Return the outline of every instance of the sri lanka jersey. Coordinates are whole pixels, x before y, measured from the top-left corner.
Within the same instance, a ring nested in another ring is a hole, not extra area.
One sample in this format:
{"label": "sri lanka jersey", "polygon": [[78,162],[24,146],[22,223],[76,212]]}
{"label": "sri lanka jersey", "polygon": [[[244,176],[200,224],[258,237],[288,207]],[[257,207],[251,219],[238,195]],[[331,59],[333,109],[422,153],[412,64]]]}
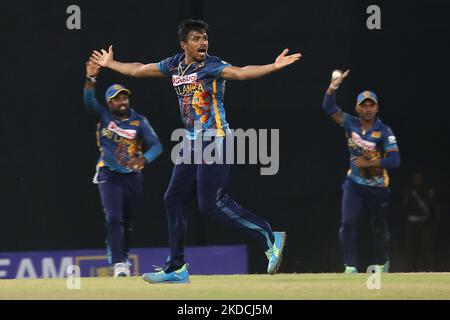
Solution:
{"label": "sri lanka jersey", "polygon": [[356,156],[361,156],[368,160],[375,159],[382,159],[386,156],[387,152],[394,151],[398,151],[396,139],[391,129],[380,121],[378,117],[372,126],[367,132],[362,128],[359,118],[343,112],[344,118],[344,122],[343,126],[345,130],[350,154],[350,168],[348,172],[348,177],[357,183],[370,186],[385,187],[389,186],[389,177],[386,169],[380,168],[357,168],[352,158]]}
{"label": "sri lanka jersey", "polygon": [[[97,143],[101,153],[97,166],[100,167],[106,167],[111,170],[121,173],[128,173],[134,171],[126,167],[128,161],[134,157],[143,156],[148,163],[155,159],[162,151],[162,147],[156,134],[146,118],[130,108],[130,115],[127,119],[123,120],[116,117],[110,112],[108,108],[100,104],[95,97],[95,91],[84,89],[84,96],[85,106],[89,112],[93,113],[98,121],[97,128]],[[142,142],[148,150],[142,154]]]}
{"label": "sri lanka jersey", "polygon": [[[219,77],[224,67],[231,66],[217,57],[208,55],[205,60],[200,63],[196,62],[186,65],[184,61],[185,57],[185,53],[180,53],[159,62],[157,66],[162,73],[171,77],[173,86],[178,97],[179,105],[182,121],[188,133],[188,138],[195,139],[198,132],[213,129],[215,135],[224,136],[224,132],[229,128],[225,118],[225,112],[223,103],[225,87],[225,81]],[[197,126],[194,126],[197,121]]]}

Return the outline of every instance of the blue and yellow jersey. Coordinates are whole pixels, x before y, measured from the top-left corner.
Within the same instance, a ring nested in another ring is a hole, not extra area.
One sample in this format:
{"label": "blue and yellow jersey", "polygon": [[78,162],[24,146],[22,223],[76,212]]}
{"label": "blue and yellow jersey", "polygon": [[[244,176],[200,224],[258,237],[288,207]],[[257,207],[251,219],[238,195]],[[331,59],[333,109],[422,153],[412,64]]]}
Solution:
{"label": "blue and yellow jersey", "polygon": [[[100,156],[97,167],[106,167],[111,170],[121,173],[128,173],[134,171],[126,167],[127,162],[132,158],[143,156],[148,164],[153,160],[162,152],[162,147],[158,138],[155,132],[146,118],[130,108],[130,115],[128,119],[122,120],[116,117],[110,112],[108,108],[100,104],[95,97],[95,91],[85,89],[84,94],[85,108],[97,118],[97,142],[100,152]],[[143,144],[148,150],[142,155],[142,150]]]}
{"label": "blue and yellow jersey", "polygon": [[394,151],[398,151],[396,139],[391,129],[387,125],[383,124],[378,117],[372,127],[367,132],[362,128],[359,118],[343,112],[344,118],[343,126],[345,130],[347,139],[348,147],[350,154],[350,168],[347,175],[351,179],[357,183],[369,186],[384,187],[388,187],[389,181],[387,170],[382,168],[357,168],[352,158],[356,156],[361,156],[368,160],[375,159],[382,159],[386,157],[387,152]]}
{"label": "blue and yellow jersey", "polygon": [[224,102],[225,81],[219,77],[224,67],[231,66],[217,57],[208,55],[204,61],[199,63],[195,62],[188,65],[184,63],[185,56],[184,53],[180,53],[159,62],[157,66],[162,73],[172,78],[172,83],[178,98],[182,121],[187,131],[189,139],[195,139],[197,133],[194,127],[194,122],[200,122],[202,131],[214,129],[216,135],[223,136],[225,131],[229,128],[225,118]]}

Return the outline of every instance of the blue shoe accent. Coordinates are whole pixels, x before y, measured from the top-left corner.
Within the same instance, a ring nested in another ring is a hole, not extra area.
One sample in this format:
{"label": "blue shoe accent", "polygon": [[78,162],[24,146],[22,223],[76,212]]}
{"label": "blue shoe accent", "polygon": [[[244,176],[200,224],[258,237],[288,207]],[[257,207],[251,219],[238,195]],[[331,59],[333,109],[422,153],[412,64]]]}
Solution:
{"label": "blue shoe accent", "polygon": [[388,273],[390,268],[390,262],[388,259],[384,265],[377,265],[375,266],[380,269],[378,270],[382,273]]}
{"label": "blue shoe accent", "polygon": [[358,273],[358,271],[356,267],[349,266],[345,266],[344,274],[345,272],[345,274]]}
{"label": "blue shoe accent", "polygon": [[182,268],[170,273],[166,273],[161,268],[157,268],[158,272],[148,273],[143,274],[143,279],[151,283],[189,283],[189,274],[187,269],[189,265],[184,264]]}
{"label": "blue shoe accent", "polygon": [[279,268],[281,264],[283,251],[285,245],[286,239],[286,232],[273,232],[273,233],[275,240],[273,245],[270,249],[266,251],[266,255],[269,261],[267,269],[267,273],[272,275],[278,272]]}

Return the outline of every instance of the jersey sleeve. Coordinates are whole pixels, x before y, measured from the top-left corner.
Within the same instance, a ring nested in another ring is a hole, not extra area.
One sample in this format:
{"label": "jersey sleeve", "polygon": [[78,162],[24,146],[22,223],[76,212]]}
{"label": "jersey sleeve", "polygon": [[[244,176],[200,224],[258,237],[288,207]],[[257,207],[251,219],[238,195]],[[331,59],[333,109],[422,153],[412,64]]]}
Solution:
{"label": "jersey sleeve", "polygon": [[98,101],[95,96],[95,89],[89,90],[85,88],[83,92],[83,96],[85,108],[90,114],[94,115],[96,119],[100,119],[105,111],[105,107],[102,106]]}
{"label": "jersey sleeve", "polygon": [[157,68],[164,74],[168,76],[170,76],[170,71],[173,67],[176,59],[178,55],[174,55],[176,56],[169,57],[157,63]]}
{"label": "jersey sleeve", "polygon": [[322,105],[323,108],[326,113],[331,116],[336,113],[342,111],[336,103],[336,93],[334,93],[331,95],[330,95],[326,92],[324,96],[324,97]]}
{"label": "jersey sleeve", "polygon": [[385,127],[385,128],[383,131],[382,139],[383,143],[383,147],[385,152],[394,151],[398,151],[399,149],[398,147],[396,138],[393,132],[390,127]]}
{"label": "jersey sleeve", "polygon": [[343,112],[344,121],[342,125],[342,126],[346,131],[350,131],[351,129],[351,124],[354,117],[347,113]]}
{"label": "jersey sleeve", "polygon": [[142,117],[142,123],[140,127],[143,141],[144,141],[145,145],[148,149],[143,155],[147,163],[151,162],[161,154],[162,150],[162,146],[154,130],[151,126],[147,118]]}
{"label": "jersey sleeve", "polygon": [[216,79],[219,79],[222,71],[225,67],[232,66],[229,63],[224,61],[217,57],[213,56],[208,60],[207,69],[208,75],[209,75]]}

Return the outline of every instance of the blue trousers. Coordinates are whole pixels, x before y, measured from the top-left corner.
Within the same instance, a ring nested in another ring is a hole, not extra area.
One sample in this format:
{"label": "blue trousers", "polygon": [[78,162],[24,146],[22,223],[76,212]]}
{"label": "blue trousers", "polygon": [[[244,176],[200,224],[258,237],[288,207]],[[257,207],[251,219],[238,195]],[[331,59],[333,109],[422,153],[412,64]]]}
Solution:
{"label": "blue trousers", "polygon": [[109,263],[113,264],[127,261],[128,255],[130,235],[132,228],[132,222],[131,224],[133,206],[137,197],[143,192],[143,180],[141,172],[125,173],[119,173],[111,171],[105,167],[99,169],[98,179],[99,183],[98,186],[102,205],[104,210],[106,231],[106,241]]}
{"label": "blue trousers", "polygon": [[[230,164],[207,164],[203,162],[199,164],[175,164],[169,186],[165,195],[164,200],[167,211],[171,256],[168,261],[166,271],[171,268],[177,268],[184,263],[184,251],[186,230],[187,226],[186,213],[187,206],[192,200],[196,190],[199,211],[202,215],[210,217],[227,227],[242,230],[255,238],[265,250],[272,246],[274,240],[270,224],[238,204],[226,193],[226,188],[230,175]],[[193,160],[195,150],[192,142],[187,151]],[[222,140],[222,150],[224,158],[226,157],[226,145],[223,138],[217,138]],[[202,151],[208,144],[213,142],[202,142]],[[182,157],[185,150],[181,150],[178,157]]]}
{"label": "blue trousers", "polygon": [[343,184],[342,215],[340,233],[340,242],[343,253],[345,266],[358,267],[358,257],[357,253],[358,249],[357,243],[358,231],[358,223],[362,215],[368,215],[372,232],[372,236],[374,247],[374,251],[373,264],[383,265],[388,259],[388,246],[389,236],[386,219],[388,208],[390,192],[389,188],[367,186],[358,184],[347,177]]}

